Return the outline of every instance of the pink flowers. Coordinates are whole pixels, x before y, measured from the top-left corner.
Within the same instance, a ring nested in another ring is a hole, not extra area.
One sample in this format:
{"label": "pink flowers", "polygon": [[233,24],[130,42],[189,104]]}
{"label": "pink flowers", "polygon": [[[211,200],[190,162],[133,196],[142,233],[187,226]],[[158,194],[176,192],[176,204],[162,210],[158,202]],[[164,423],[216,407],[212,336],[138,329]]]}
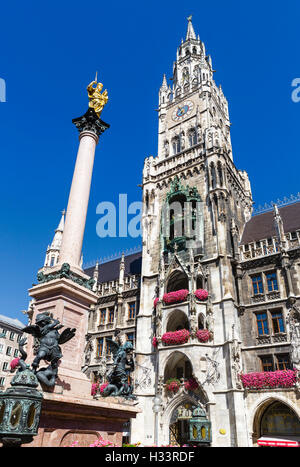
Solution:
{"label": "pink flowers", "polygon": [[197,390],[199,386],[197,382],[194,378],[191,378],[184,382],[184,385],[186,390],[190,390],[192,391]]}
{"label": "pink flowers", "polygon": [[18,366],[20,358],[18,357],[16,358],[15,358],[10,362],[10,366],[11,370],[13,370]]}
{"label": "pink flowers", "polygon": [[105,389],[108,385],[110,383],[107,382],[105,383],[104,383],[100,386],[99,390],[100,388],[100,392],[102,396]]}
{"label": "pink flowers", "polygon": [[190,332],[185,329],[184,329],[172,332],[168,332],[162,335],[162,342],[166,345],[178,345],[187,343],[190,337]]}
{"label": "pink flowers", "polygon": [[208,296],[208,291],[204,289],[197,289],[194,293],[196,297],[198,300],[203,301],[207,300]]}
{"label": "pink flowers", "polygon": [[158,345],[158,341],[156,337],[154,336],[152,340],[152,344],[154,348],[155,346],[155,349]]}
{"label": "pink flowers", "polygon": [[111,447],[115,445],[111,442],[107,440],[105,440],[100,436],[95,442],[89,445],[89,447]]}
{"label": "pink flowers", "polygon": [[179,389],[181,384],[179,380],[175,378],[172,378],[166,381],[166,389],[171,392],[176,393],[177,393]]}
{"label": "pink flowers", "polygon": [[189,293],[190,292],[186,289],[182,289],[177,291],[166,293],[163,296],[163,300],[166,305],[173,304],[171,303],[176,303],[180,302],[185,301]]}
{"label": "pink flowers", "polygon": [[[100,434],[100,436],[96,441],[89,445],[89,447],[110,447],[115,446],[113,443],[107,440],[104,440],[102,436]],[[81,447],[78,441],[74,441],[69,447]]]}
{"label": "pink flowers", "polygon": [[211,332],[206,329],[201,329],[196,332],[196,336],[200,342],[204,343],[208,341],[211,337]]}
{"label": "pink flowers", "polygon": [[96,395],[99,387],[99,384],[97,383],[93,383],[91,387],[91,394],[92,396]]}
{"label": "pink flowers", "polygon": [[154,308],[156,308],[158,301],[159,303],[159,299],[157,296],[154,300]]}
{"label": "pink flowers", "polygon": [[242,383],[244,388],[252,389],[275,388],[289,388],[294,386],[297,380],[297,374],[296,370],[280,370],[272,372],[254,372],[240,375]]}

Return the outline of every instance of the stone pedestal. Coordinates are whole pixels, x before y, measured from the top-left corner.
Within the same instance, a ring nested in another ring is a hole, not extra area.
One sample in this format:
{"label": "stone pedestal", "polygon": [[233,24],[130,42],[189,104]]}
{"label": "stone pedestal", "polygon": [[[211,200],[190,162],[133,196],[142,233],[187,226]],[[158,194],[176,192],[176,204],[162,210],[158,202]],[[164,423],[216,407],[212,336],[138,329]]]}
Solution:
{"label": "stone pedestal", "polygon": [[[85,336],[87,332],[88,315],[91,305],[97,303],[97,296],[93,291],[66,278],[60,278],[34,286],[29,291],[30,296],[36,299],[32,321],[34,325],[36,314],[44,312],[48,312],[52,313],[54,318],[59,320],[64,327],[76,328],[76,333],[73,338],[61,346],[63,356],[59,365],[57,382],[54,388],[54,392],[80,397],[86,397],[90,392],[91,383],[81,370],[84,364],[84,358]],[[33,337],[28,334],[28,362],[31,363],[34,357],[33,352]]]}
{"label": "stone pedestal", "polygon": [[85,447],[96,441],[100,436],[118,446],[122,446],[122,433],[124,429],[124,423],[136,416],[139,411],[136,407],[136,403],[126,401],[115,398],[110,398],[98,400],[90,398],[89,400],[61,395],[45,393],[42,408],[38,435],[35,437],[34,441],[26,446],[31,447],[61,447],[70,446],[73,442],[77,441],[79,446]]}

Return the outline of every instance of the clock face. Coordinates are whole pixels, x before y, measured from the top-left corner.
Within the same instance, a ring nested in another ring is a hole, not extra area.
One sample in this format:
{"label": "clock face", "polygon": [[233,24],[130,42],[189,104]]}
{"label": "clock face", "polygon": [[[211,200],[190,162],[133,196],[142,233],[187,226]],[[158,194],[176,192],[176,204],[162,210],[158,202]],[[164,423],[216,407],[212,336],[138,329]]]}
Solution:
{"label": "clock face", "polygon": [[187,101],[180,105],[173,111],[172,118],[175,121],[179,121],[185,117],[191,114],[192,111],[194,106],[193,102],[189,101]]}

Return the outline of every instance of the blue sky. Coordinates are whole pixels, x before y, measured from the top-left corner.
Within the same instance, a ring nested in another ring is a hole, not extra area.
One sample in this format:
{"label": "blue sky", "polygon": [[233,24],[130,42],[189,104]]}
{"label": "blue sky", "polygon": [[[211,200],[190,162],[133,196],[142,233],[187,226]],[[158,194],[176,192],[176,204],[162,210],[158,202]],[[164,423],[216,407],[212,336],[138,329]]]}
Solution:
{"label": "blue sky", "polygon": [[51,241],[62,210],[66,207],[78,145],[78,135],[71,119],[83,114],[87,108],[86,85],[94,78],[96,69],[101,81],[108,90],[110,100],[101,117],[112,126],[102,137],[97,148],[83,250],[85,262],[140,244],[140,239],[99,238],[96,233],[96,207],[100,201],[113,201],[117,206],[119,193],[128,193],[128,203],[140,200],[141,192],[140,185],[144,158],[157,152],[157,119],[158,91],[164,72],[170,78],[177,47],[185,36],[188,16],[192,13],[194,27],[212,58],[216,82],[221,85],[229,103],[234,161],[237,167],[248,172],[256,205],[299,192],[299,126],[300,104],[292,101],[292,81],[300,76],[299,27],[300,4],[295,1],[219,1],[150,1],[105,2],[59,1],[46,2],[29,1],[1,4],[1,31],[0,77],[6,81],[6,102],[0,102],[1,204],[1,279],[0,309],[3,314],[26,321],[20,310],[28,308],[27,290],[36,279],[36,272],[43,264],[46,248]]}

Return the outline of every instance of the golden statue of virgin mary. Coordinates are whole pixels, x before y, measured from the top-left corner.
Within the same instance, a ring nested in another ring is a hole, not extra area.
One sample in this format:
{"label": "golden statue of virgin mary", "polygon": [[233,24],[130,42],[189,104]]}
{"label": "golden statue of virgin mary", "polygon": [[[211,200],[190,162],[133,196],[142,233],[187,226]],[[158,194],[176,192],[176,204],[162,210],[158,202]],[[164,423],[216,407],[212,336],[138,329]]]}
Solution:
{"label": "golden statue of virgin mary", "polygon": [[[101,93],[103,86],[103,84],[99,82],[98,84],[97,80],[97,72],[96,75],[95,80],[90,83],[87,87],[88,94],[89,100],[89,107],[94,109],[94,110],[99,118],[102,111],[108,100],[108,95],[107,90],[103,91],[102,95]],[[93,86],[96,85],[96,87]]]}

